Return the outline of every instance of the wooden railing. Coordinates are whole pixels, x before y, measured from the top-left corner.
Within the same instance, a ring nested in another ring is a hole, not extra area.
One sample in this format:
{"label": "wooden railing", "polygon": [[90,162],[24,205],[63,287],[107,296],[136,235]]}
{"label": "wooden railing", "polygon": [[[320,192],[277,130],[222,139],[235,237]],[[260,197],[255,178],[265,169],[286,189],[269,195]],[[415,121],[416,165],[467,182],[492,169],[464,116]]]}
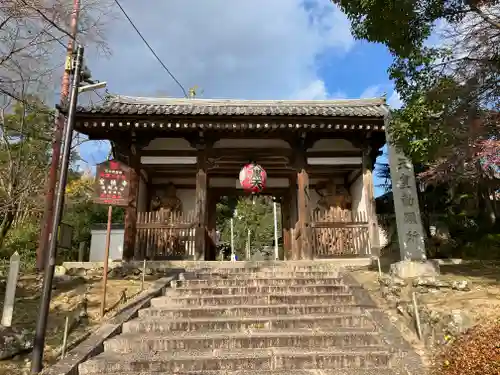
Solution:
{"label": "wooden railing", "polygon": [[349,211],[343,211],[326,210],[313,212],[313,221],[311,226],[313,229],[313,240],[315,251],[315,257],[320,258],[324,258],[342,256],[353,256],[369,254],[369,248],[370,244],[369,237],[369,225],[367,215],[365,212],[354,213]]}
{"label": "wooden railing", "polygon": [[153,212],[138,212],[137,229],[136,252],[141,258],[158,260],[167,259],[187,259],[194,256],[195,240],[195,232],[196,222],[194,212],[190,212],[186,214],[172,212],[160,210]]}

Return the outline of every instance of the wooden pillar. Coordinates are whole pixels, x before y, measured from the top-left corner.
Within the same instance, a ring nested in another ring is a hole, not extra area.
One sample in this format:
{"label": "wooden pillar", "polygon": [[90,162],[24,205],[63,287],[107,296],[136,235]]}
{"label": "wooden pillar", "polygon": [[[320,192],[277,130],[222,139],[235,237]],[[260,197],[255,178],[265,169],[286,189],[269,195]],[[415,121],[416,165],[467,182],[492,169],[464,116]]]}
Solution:
{"label": "wooden pillar", "polygon": [[311,221],[310,193],[309,190],[309,177],[306,169],[307,165],[307,160],[305,150],[305,146],[297,152],[296,166],[297,168],[297,191],[298,217],[300,236],[299,244],[300,254],[299,259],[313,259],[314,251],[313,247]]}
{"label": "wooden pillar", "polygon": [[297,177],[295,174],[290,180],[290,188],[289,192],[290,198],[289,203],[290,217],[291,239],[290,260],[298,260],[300,255],[300,246],[296,237],[297,231],[299,230],[298,221],[298,212],[297,181]]}
{"label": "wooden pillar", "polygon": [[197,147],[198,150],[197,155],[197,163],[195,203],[195,208],[197,223],[195,235],[195,260],[204,260],[205,258],[206,247],[207,227],[207,164],[206,150],[204,145],[198,144]]}
{"label": "wooden pillar", "polygon": [[124,246],[123,249],[123,259],[127,261],[134,260],[136,244],[136,236],[137,232],[136,228],[137,220],[137,208],[139,188],[140,170],[141,161],[140,159],[140,155],[134,142],[130,148],[129,160],[130,172],[130,181],[129,200],[128,205],[125,210]]}
{"label": "wooden pillar", "polygon": [[378,228],[378,221],[376,213],[376,204],[374,196],[374,189],[372,171],[372,162],[369,148],[365,146],[363,150],[362,170],[363,186],[363,193],[365,201],[367,218],[369,227],[368,230],[368,242],[367,255],[373,254],[371,250],[378,251],[380,246]]}
{"label": "wooden pillar", "polygon": [[282,198],[280,206],[281,208],[282,235],[283,239],[283,250],[284,260],[288,260],[291,259],[291,252],[292,248],[291,237],[291,228],[292,228],[291,224],[290,207],[291,209],[290,195],[288,194]]}
{"label": "wooden pillar", "polygon": [[217,237],[216,232],[216,220],[217,218],[216,213],[216,209],[218,198],[215,194],[208,192],[207,215],[207,225],[208,235],[211,240],[208,247],[210,251],[209,252],[208,256],[205,256],[206,260],[216,260],[217,255],[216,246],[216,242]]}

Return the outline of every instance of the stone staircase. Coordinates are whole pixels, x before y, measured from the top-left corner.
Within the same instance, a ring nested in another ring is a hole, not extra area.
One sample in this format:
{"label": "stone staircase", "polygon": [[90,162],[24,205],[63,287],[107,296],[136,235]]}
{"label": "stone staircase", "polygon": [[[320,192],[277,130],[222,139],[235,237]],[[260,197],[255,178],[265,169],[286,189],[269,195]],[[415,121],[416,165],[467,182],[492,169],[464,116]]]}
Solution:
{"label": "stone staircase", "polygon": [[183,274],[162,297],[153,299],[150,307],[139,312],[139,317],[124,324],[122,333],[105,342],[104,352],[79,366],[79,375],[115,374],[126,375],[158,375],[162,374],[203,375],[237,374],[242,375],[304,375],[308,374],[339,375],[393,375],[410,373],[402,358],[401,344],[397,342],[388,343],[371,313],[374,305],[357,301],[355,287],[345,282],[346,277],[337,270],[318,266],[293,266],[285,265],[270,267],[201,269]]}

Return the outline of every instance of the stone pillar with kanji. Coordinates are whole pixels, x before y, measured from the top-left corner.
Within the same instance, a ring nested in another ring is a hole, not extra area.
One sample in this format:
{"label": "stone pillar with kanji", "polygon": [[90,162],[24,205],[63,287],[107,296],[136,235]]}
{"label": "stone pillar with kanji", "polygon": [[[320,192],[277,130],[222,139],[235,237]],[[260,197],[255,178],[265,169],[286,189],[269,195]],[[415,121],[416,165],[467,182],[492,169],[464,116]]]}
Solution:
{"label": "stone pillar with kanji", "polygon": [[433,275],[439,272],[439,268],[435,263],[426,262],[425,238],[422,223],[417,190],[416,180],[412,163],[405,155],[392,141],[386,125],[386,136],[388,148],[388,154],[396,219],[397,230],[401,261],[392,267],[394,273],[401,277],[411,277],[427,275]]}

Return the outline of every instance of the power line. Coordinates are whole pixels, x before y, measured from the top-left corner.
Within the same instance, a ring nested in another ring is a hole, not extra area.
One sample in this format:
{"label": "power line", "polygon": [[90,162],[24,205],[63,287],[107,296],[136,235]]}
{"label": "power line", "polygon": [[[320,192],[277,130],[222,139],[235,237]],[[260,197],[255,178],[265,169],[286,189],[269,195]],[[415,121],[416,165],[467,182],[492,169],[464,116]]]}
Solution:
{"label": "power line", "polygon": [[129,22],[134,29],[157,60],[169,75],[176,83],[181,89],[183,93],[187,99],[188,95],[185,89],[182,85],[173,74],[167,67],[153,49],[133,22],[119,2],[119,0],[114,0],[115,2]]}

